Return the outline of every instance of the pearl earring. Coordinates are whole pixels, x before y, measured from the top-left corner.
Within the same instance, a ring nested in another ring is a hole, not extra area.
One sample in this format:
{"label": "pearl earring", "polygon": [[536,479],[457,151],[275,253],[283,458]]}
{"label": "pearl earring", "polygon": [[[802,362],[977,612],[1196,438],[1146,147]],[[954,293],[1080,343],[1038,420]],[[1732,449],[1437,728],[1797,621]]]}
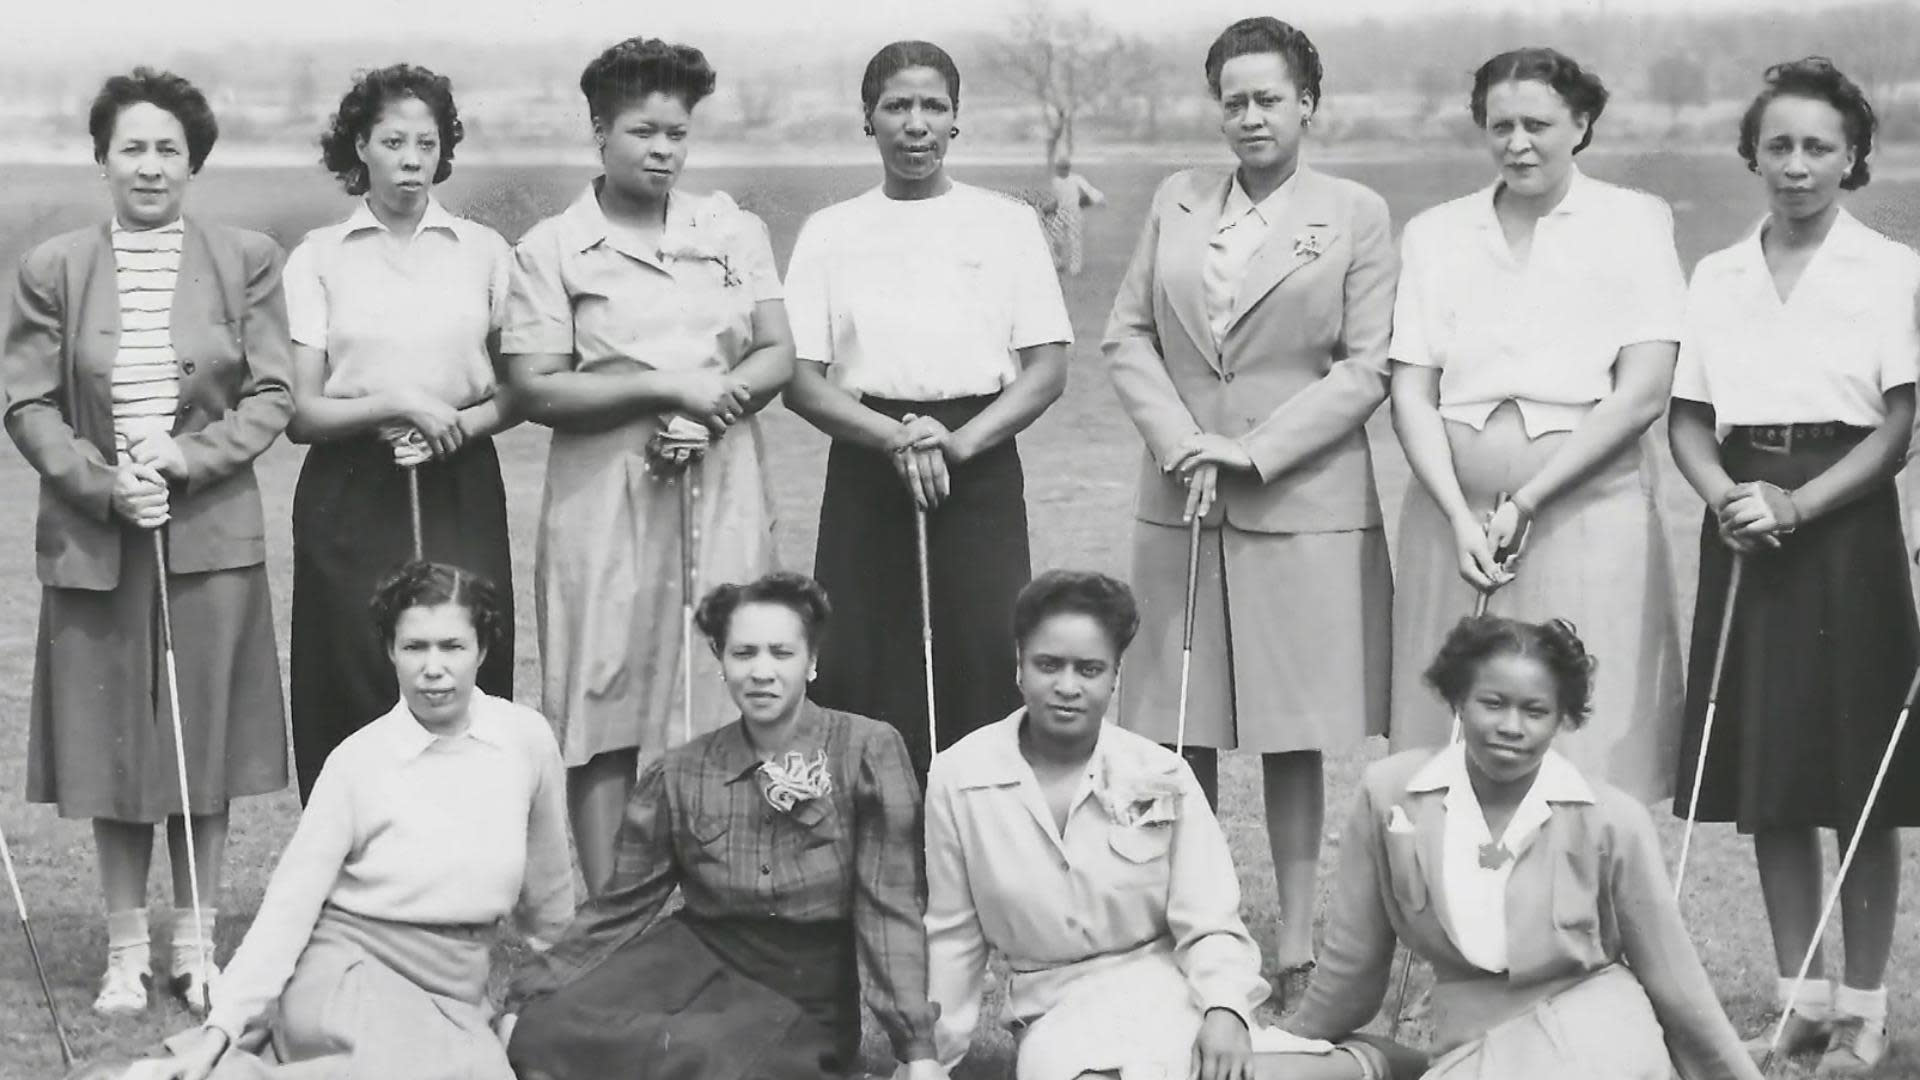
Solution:
{"label": "pearl earring", "polygon": [[950,138],[956,138],[961,134],[961,130],[957,125],[950,128]]}

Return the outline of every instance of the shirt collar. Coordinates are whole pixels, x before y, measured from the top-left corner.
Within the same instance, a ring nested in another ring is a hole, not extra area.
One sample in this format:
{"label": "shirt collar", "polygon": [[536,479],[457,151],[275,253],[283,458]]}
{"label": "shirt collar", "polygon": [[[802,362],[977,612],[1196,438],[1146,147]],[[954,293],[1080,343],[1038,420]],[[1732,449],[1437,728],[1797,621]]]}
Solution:
{"label": "shirt collar", "polygon": [[116,214],[113,218],[110,231],[115,234],[128,234],[158,237],[162,235],[184,233],[184,216],[178,217],[168,224],[148,229],[135,229],[124,224]]}
{"label": "shirt collar", "polygon": [[[717,755],[721,773],[729,784],[751,777],[762,765],[762,758],[747,739],[744,719],[739,719],[714,733],[711,753]],[[808,759],[825,749],[827,730],[824,712],[809,699],[803,699],[794,723],[793,739],[785,752],[798,752]]]}
{"label": "shirt collar", "polygon": [[1231,177],[1220,219],[1222,228],[1237,224],[1250,213],[1263,226],[1270,226],[1279,216],[1280,208],[1295,188],[1295,182],[1300,174],[1300,168],[1296,167],[1295,171],[1268,196],[1256,203],[1244,188],[1236,170]]}
{"label": "shirt collar", "polygon": [[[606,179],[602,176],[595,178],[560,216],[570,248],[577,252],[585,252],[603,243],[641,261],[658,264],[660,256],[658,251],[645,252],[629,249],[611,229],[598,197]],[[692,226],[696,205],[696,199],[676,191],[669,192],[666,220],[661,239],[661,249],[668,249],[676,242],[684,230]]]}
{"label": "shirt collar", "polygon": [[[1870,239],[1878,235],[1842,206],[1838,211],[1834,223],[1816,255],[1823,258],[1848,260],[1870,254],[1872,250]],[[1735,265],[1745,271],[1767,273],[1762,237],[1771,215],[1763,214],[1739,242],[1740,256]]]}
{"label": "shirt collar", "polygon": [[[1526,798],[1537,798],[1546,803],[1593,803],[1595,799],[1591,786],[1569,760],[1550,748],[1543,756],[1539,771]],[[1456,742],[1435,755],[1417,771],[1407,785],[1406,790],[1412,793],[1461,790],[1470,791],[1463,743]]]}
{"label": "shirt collar", "polygon": [[[986,743],[986,752],[969,756],[967,775],[954,778],[957,786],[963,789],[1007,786],[1026,783],[1035,777],[1020,747],[1020,733],[1026,719],[1026,709],[1022,707],[979,734]],[[1109,737],[1108,722],[1103,720],[1093,752],[1089,756],[1086,771],[1089,777],[1098,776],[1101,763],[1112,751],[1115,740]]]}
{"label": "shirt collar", "polygon": [[[456,225],[457,219],[440,204],[438,200],[429,195],[426,207],[411,237],[417,237],[429,229],[441,230],[457,239],[459,235]],[[372,211],[370,204],[363,198],[345,224],[345,232],[348,237],[367,230],[385,230],[385,226]]]}
{"label": "shirt collar", "polygon": [[374,723],[396,760],[404,762],[414,760],[438,741],[470,739],[502,749],[511,748],[506,724],[494,708],[495,700],[477,687],[473,692],[469,708],[470,718],[467,730],[456,736],[441,736],[431,733],[418,722],[402,700]]}
{"label": "shirt collar", "polygon": [[[1587,177],[1576,163],[1570,166],[1568,189],[1558,203],[1543,218],[1577,216],[1592,208],[1595,181]],[[1480,227],[1497,231],[1500,229],[1495,201],[1505,182],[1497,179],[1476,194]]]}

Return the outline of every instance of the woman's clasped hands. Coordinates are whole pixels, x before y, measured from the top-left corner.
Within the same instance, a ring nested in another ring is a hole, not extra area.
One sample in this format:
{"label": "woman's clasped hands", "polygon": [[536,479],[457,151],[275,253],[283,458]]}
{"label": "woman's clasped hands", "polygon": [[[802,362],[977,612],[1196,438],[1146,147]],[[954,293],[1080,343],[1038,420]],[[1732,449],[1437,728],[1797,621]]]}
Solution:
{"label": "woman's clasped hands", "polygon": [[170,483],[186,481],[189,473],[184,455],[177,442],[167,432],[155,431],[136,439],[128,449],[127,458],[118,465],[110,500],[113,511],[131,524],[144,529],[158,529],[170,520]]}
{"label": "woman's clasped hands", "polygon": [[952,492],[950,467],[966,460],[955,434],[937,419],[910,413],[904,416],[894,430],[887,448],[896,471],[921,509],[934,509]]}
{"label": "woman's clasped hands", "polygon": [[1220,470],[1249,471],[1255,469],[1250,453],[1239,441],[1218,434],[1199,432],[1189,436],[1176,446],[1163,467],[1163,471],[1179,476],[1187,488],[1187,498],[1182,520],[1190,521],[1197,517],[1204,518],[1210,511],[1216,499]]}
{"label": "woman's clasped hands", "polygon": [[1721,539],[1735,552],[1745,554],[1756,550],[1780,547],[1782,537],[1790,534],[1801,523],[1801,515],[1791,493],[1771,483],[1759,481],[1736,484],[1724,492],[1715,508]]}

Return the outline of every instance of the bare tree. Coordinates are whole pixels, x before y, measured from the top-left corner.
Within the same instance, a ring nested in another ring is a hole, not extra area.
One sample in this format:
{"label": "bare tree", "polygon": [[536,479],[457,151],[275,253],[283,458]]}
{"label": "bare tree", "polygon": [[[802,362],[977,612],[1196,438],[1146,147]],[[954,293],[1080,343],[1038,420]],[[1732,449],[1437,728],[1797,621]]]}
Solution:
{"label": "bare tree", "polygon": [[1062,14],[1046,0],[1032,0],[1012,17],[1004,33],[988,44],[988,64],[995,73],[1040,107],[1047,133],[1047,159],[1052,162],[1063,148],[1070,155],[1074,147],[1074,125],[1076,118],[1109,102],[1122,87],[1128,50],[1126,40],[1095,22],[1085,10]]}

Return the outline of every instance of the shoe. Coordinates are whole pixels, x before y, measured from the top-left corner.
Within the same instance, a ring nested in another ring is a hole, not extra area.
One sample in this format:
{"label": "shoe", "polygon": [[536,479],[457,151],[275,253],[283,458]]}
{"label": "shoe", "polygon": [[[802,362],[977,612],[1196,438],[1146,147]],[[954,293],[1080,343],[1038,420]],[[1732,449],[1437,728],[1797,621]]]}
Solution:
{"label": "shoe", "polygon": [[[173,949],[169,989],[187,1008],[194,1016],[204,1018],[209,1009],[210,985],[203,983],[202,947],[185,943],[176,943]],[[218,980],[220,972],[209,953],[205,958],[204,973],[208,981]]]}
{"label": "shoe", "polygon": [[1830,1042],[1814,1072],[1814,1077],[1867,1077],[1875,1072],[1887,1049],[1887,1034],[1884,1022],[1872,1023],[1861,1017],[1842,1017],[1835,1021]]}
{"label": "shoe", "polygon": [[145,950],[126,949],[110,953],[100,989],[93,1004],[93,1011],[106,1016],[132,1015],[147,1010],[151,976],[141,961],[145,958]]}
{"label": "shoe", "polygon": [[[1826,1051],[1834,1029],[1834,1022],[1830,1019],[1811,1016],[1796,1009],[1790,1016],[1780,1039],[1778,1054],[1787,1058],[1815,1051]],[[1764,1065],[1771,1050],[1773,1034],[1779,1017],[1771,1017],[1756,1035],[1746,1040],[1743,1045],[1757,1066]]]}

